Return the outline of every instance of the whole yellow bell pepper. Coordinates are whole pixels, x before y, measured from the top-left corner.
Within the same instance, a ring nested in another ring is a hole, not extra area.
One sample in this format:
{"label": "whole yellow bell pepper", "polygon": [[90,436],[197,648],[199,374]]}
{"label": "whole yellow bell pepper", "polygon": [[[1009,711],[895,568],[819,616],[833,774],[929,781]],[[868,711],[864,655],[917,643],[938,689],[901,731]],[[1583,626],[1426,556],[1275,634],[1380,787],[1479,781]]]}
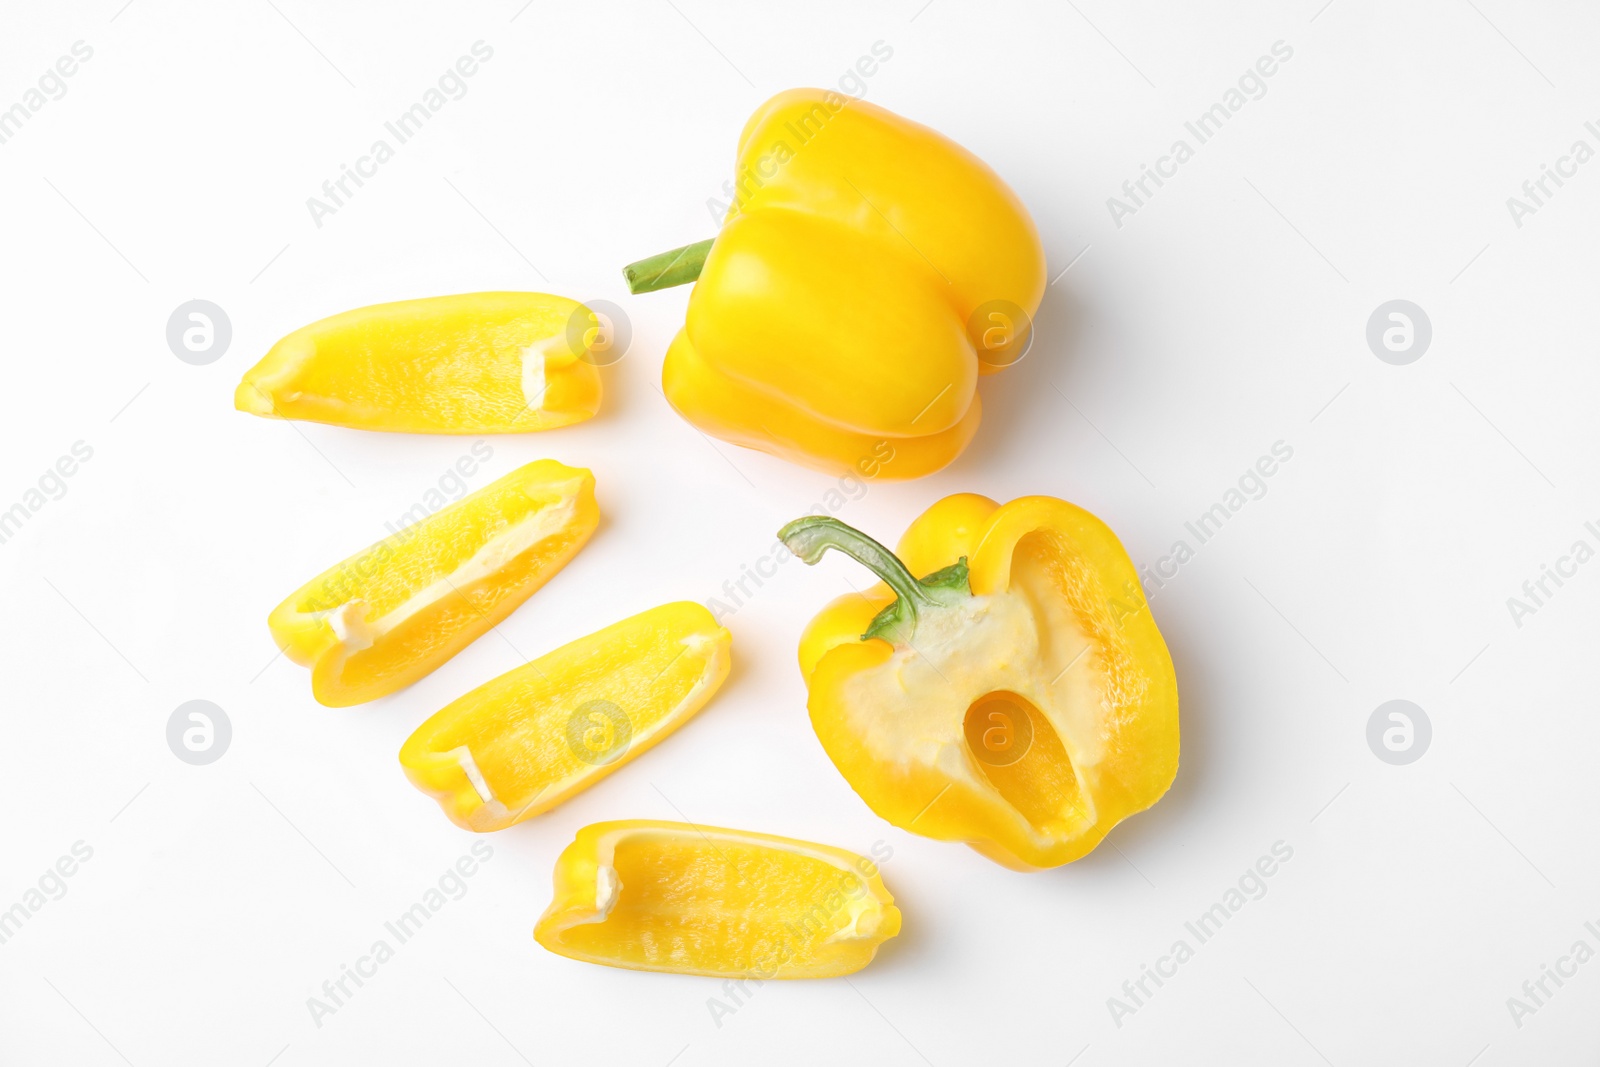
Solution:
{"label": "whole yellow bell pepper", "polygon": [[1179,748],[1178,699],[1172,662],[1144,598],[1135,568],[1112,531],[1086,510],[1047,496],[1024,497],[1002,506],[980,495],[960,494],[940,500],[912,524],[895,553],[831,517],[808,517],[787,525],[779,536],[796,555],[813,564],[829,547],[845,552],[879,574],[884,584],[834,601],[807,627],[798,650],[813,728],[836,767],[873,810],[896,826],[937,839],[962,841],[1005,866],[1025,870],[1059,866],[1089,853],[1120,820],[1154,804],[1176,776]]}
{"label": "whole yellow bell pepper", "polygon": [[636,262],[624,271],[634,293],[698,280],[690,299],[686,325],[671,344],[663,368],[663,393],[680,414],[707,434],[826,471],[887,478],[914,478],[944,467],[962,452],[980,423],[977,378],[1016,362],[1031,341],[1031,322],[1045,287],[1045,259],[1036,229],[1023,203],[983,161],[940,134],[871,104],[817,89],[780,92],[754,113],[739,139],[738,196],[717,238]]}

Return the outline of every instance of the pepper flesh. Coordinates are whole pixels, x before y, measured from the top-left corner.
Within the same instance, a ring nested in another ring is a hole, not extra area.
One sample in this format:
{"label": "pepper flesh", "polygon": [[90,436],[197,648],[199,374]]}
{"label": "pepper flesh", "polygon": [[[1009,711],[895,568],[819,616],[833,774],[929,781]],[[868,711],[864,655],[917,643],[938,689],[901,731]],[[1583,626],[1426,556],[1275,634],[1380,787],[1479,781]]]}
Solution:
{"label": "pepper flesh", "polygon": [[504,674],[456,700],[423,723],[402,746],[399,759],[411,783],[434,798],[456,825],[479,832],[499,830],[544,812],[594,784],[656,744],[696,714],[717,691],[731,668],[731,636],[702,605],[680,601],[645,611],[564,646]]}
{"label": "pepper flesh", "polygon": [[[706,256],[689,303],[687,322],[669,347],[663,369],[663,392],[682,416],[708,434],[830,472],[899,479],[923,476],[951,462],[967,446],[981,418],[976,379],[1007,366],[1025,353],[1046,279],[1042,246],[1028,211],[1002,180],[977,157],[936,132],[871,104],[823,91],[800,89],[778,94],[756,111],[743,130],[738,151],[739,196],[708,253],[699,245],[674,252]],[[627,273],[636,292],[656,287],[655,274],[681,281],[682,267],[668,259],[647,272],[637,263]]]}
{"label": "pepper flesh", "polygon": [[600,377],[589,351],[603,332],[593,311],[565,297],[531,292],[482,292],[396,302],[360,308],[314,322],[283,337],[244,377],[234,394],[237,409],[262,416],[321,422],[362,429],[446,434],[527,432],[582,422],[597,412],[601,396]]}
{"label": "pepper flesh", "polygon": [[267,620],[274,638],[289,660],[312,669],[313,696],[325,706],[350,706],[398,691],[428,674],[510,614],[566,564],[587,541],[600,520],[591,472],[549,460],[532,462],[333,566],[297,590],[274,609]]}
{"label": "pepper flesh", "polygon": [[[1022,871],[1058,866],[1088,854],[1119,821],[1154,804],[1170,786],[1179,764],[1178,698],[1172,662],[1143,595],[1136,570],[1115,535],[1093,515],[1064,501],[1037,495],[1002,505],[970,493],[940,500],[914,522],[899,544],[902,588],[912,574],[932,573],[946,585],[899,596],[886,584],[835,600],[806,627],[798,653],[814,730],[837,769],[875,812],[897,826],[932,838],[965,842],[995,861]],[[813,519],[794,523],[779,535],[809,563],[820,555],[827,532]],[[964,557],[970,592],[948,584]],[[888,638],[863,634],[887,627]]]}
{"label": "pepper flesh", "polygon": [[871,860],[839,848],[764,834],[679,823],[635,820],[600,823],[584,827],[555,863],[553,900],[533,930],[535,939],[548,950],[576,960],[632,969],[761,980],[833,977],[853,973],[872,961],[880,944],[900,932],[901,915]]}

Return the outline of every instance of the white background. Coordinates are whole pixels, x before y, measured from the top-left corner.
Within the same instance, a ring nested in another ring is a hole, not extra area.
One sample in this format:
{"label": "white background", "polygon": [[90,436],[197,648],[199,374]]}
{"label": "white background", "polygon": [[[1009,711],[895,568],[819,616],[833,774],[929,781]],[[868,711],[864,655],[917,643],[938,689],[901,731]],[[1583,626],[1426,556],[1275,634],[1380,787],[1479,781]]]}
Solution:
{"label": "white background", "polygon": [[[1562,1064],[1593,1062],[1600,963],[1589,963],[1518,1027],[1506,1002],[1600,920],[1593,671],[1600,564],[1589,564],[1518,628],[1505,603],[1597,520],[1594,230],[1600,218],[1600,162],[1589,163],[1519,229],[1505,203],[1600,118],[1599,11],[1577,3],[1467,2],[927,3],[352,4],[97,2],[7,7],[0,33],[0,108],[12,104],[79,39],[94,55],[0,152],[6,388],[0,510],[81,439],[94,455],[0,552],[5,695],[0,908],[11,906],[80,839],[94,854],[0,951],[0,1062],[24,1064],[681,1064]],[[688,291],[627,298],[617,268],[634,258],[706,236],[741,123],[767,95],[792,85],[830,86],[880,39],[893,49],[866,97],[951,135],[993,164],[1034,212],[1054,277],[1028,358],[983,386],[987,422],[959,462],[922,482],[872,485],[839,514],[887,541],[944,493],[1057,494],[1102,515],[1141,564],[1152,564],[1278,440],[1294,457],[1153,599],[1182,691],[1183,764],[1171,793],[1076,865],[1028,877],[886,825],[850,791],[811,735],[793,651],[804,620],[842,588],[849,564],[787,565],[734,617],[735,673],[699,718],[622,772],[549,814],[492,837],[493,860],[347,1004],[315,1026],[306,1003],[472,844],[400,775],[397,747],[428,713],[521,660],[665,599],[707,599],[768,551],[777,526],[819,504],[835,480],[704,438],[669,411],[656,384]],[[491,288],[542,289],[625,304],[635,335],[593,422],[542,435],[498,439],[473,488],[539,456],[593,468],[605,521],[588,548],[503,626],[410,690],[355,710],[316,706],[304,671],[273,655],[266,611],[311,575],[383,535],[473,443],[263,421],[232,410],[233,384],[277,337],[313,319],[370,302]],[[768,983],[717,1026],[706,1004],[719,982],[582,965],[546,953],[530,939],[558,852],[586,822],[623,817],[693,820],[894,852],[883,873],[905,914],[905,933],[850,981]],[[305,203],[480,38],[495,56],[346,206],[316,228]],[[1294,56],[1138,213],[1115,226],[1105,204],[1280,39]],[[1107,1004],[1279,840],[1294,856],[1164,987],[1118,1027]],[[1409,367],[1380,363],[1363,339],[1368,315],[1393,298],[1415,300],[1433,321],[1433,346]],[[232,347],[209,367],[180,363],[164,341],[168,314],[191,298],[215,300],[232,319]],[[189,767],[166,747],[167,716],[196,697],[224,707],[235,736],[220,762]],[[1402,697],[1431,716],[1433,746],[1409,767],[1380,763],[1364,739],[1372,709]]]}

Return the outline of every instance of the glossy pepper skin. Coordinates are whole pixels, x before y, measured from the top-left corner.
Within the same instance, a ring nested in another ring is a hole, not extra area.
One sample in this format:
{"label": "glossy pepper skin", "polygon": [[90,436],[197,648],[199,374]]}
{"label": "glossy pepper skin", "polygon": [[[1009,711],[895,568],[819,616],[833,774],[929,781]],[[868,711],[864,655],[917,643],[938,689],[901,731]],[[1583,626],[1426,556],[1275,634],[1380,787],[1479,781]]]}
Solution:
{"label": "glossy pepper skin", "polygon": [[317,702],[330,707],[353,706],[393,693],[426,676],[505,618],[564,567],[588,541],[601,519],[590,470],[538,459],[398,531],[317,575],[274,608],[267,620],[273,638],[289,660],[311,669],[312,692]]}
{"label": "glossy pepper skin", "polygon": [[834,519],[810,517],[791,524],[779,536],[808,563],[835,547],[866,563],[891,583],[835,600],[806,627],[799,652],[813,728],[836,767],[874,811],[898,827],[938,839],[962,841],[1003,865],[1022,870],[1054,867],[1085,856],[1121,820],[1156,803],[1175,778],[1179,751],[1178,698],[1172,662],[1144,598],[1135,568],[1113,532],[1088,511],[1049,496],[1024,497],[1003,506],[980,495],[960,494],[940,500],[911,525],[895,554]]}
{"label": "glossy pepper skin", "polygon": [[731,669],[731,636],[701,604],[677,601],[649,609],[565,645],[483,684],[430,717],[404,742],[398,759],[412,784],[435,799],[455,824],[478,833],[499,830],[548,810],[598,782],[655,745],[698,713],[716,693]]}
{"label": "glossy pepper skin", "polygon": [[244,376],[235,392],[236,409],[265,417],[314,421],[367,430],[441,434],[519,433],[565,426],[594,416],[601,402],[601,380],[595,364],[609,358],[600,351],[607,338],[594,311],[565,297],[535,292],[479,292],[394,302],[355,309],[314,322],[285,336]]}
{"label": "glossy pepper skin", "polygon": [[[820,90],[796,89],[775,95],[750,118],[739,141],[736,184],[740,194],[708,253],[690,299],[686,325],[671,344],[663,368],[663,392],[676,410],[705,433],[824,471],[898,479],[924,476],[952,462],[968,444],[981,420],[977,378],[1007,366],[1027,351],[1033,318],[1046,284],[1044,254],[1034,223],[1018,197],[979,158],[940,134],[869,103]],[[661,287],[637,276],[646,259],[626,272],[636,292]]]}

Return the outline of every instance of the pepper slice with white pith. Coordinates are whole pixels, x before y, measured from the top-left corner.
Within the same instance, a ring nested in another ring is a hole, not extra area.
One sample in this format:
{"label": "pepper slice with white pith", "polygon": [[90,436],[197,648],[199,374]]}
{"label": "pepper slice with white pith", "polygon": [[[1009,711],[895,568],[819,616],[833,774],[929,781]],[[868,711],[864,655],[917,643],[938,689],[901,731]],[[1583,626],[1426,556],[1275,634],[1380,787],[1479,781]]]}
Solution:
{"label": "pepper slice with white pith", "polygon": [[900,543],[900,556],[834,518],[810,517],[793,522],[778,534],[796,555],[813,564],[831,547],[872,568],[884,583],[837,600],[814,619],[801,639],[800,656],[813,728],[835,766],[875,812],[900,828],[938,839],[963,841],[995,861],[1022,871],[1058,866],[1086,855],[1123,818],[1149,807],[1164,794],[1177,772],[1179,744],[1177,687],[1170,657],[1151,615],[1133,565],[1115,535],[1089,512],[1051,497],[1024,497],[1003,506],[978,495],[960,494],[942,499],[915,521]]}
{"label": "pepper slice with white pith", "polygon": [[423,722],[401,748],[400,761],[410,782],[437,800],[447,816],[460,827],[478,832],[499,830],[542,813],[600,781],[668,736],[700,711],[714,695],[731,670],[731,636],[702,604],[676,601],[647,610],[571,642],[507,672],[464,695]]}
{"label": "pepper slice with white pith", "polygon": [[600,520],[590,471],[543,459],[525,466],[339,563],[308,582],[274,609],[268,619],[272,635],[289,659],[312,670],[313,696],[325,706],[347,706],[379,698],[421,679],[502,620],[564,566],[587,541]]}
{"label": "pepper slice with white pith", "polygon": [[[557,859],[553,900],[536,925],[533,937],[548,950],[579,961],[632,969],[757,980],[835,977],[852,973],[871,963],[881,943],[899,934],[902,918],[872,859],[835,847],[771,835],[681,823],[629,820],[586,825]],[[892,853],[874,848],[875,860]]]}
{"label": "pepper slice with white pith", "polygon": [[614,360],[610,325],[589,308],[565,297],[535,292],[479,292],[394,302],[355,309],[314,322],[283,337],[246,373],[235,391],[235,407],[263,417],[314,421],[367,430],[449,434],[518,433],[565,426],[593,417],[601,402],[599,364]]}

